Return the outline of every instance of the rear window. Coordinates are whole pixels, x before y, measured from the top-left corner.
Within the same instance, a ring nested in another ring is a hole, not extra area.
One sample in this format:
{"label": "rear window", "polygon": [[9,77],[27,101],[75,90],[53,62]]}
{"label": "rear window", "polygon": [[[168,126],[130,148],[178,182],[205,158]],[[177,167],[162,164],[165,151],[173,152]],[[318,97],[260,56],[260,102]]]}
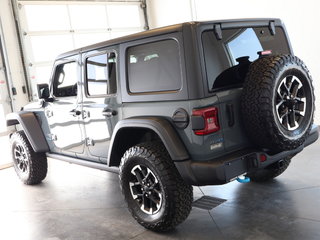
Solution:
{"label": "rear window", "polygon": [[170,39],[171,40],[164,40],[131,47],[127,51],[127,72],[129,92],[134,93],[162,92],[171,91],[178,91],[181,87],[181,73],[179,49],[178,43],[174,40]]}
{"label": "rear window", "polygon": [[276,34],[272,35],[267,27],[262,27],[258,28],[242,28],[222,30],[222,40],[217,40],[213,31],[206,31],[202,33],[202,39],[207,77],[209,91],[212,91],[218,88],[238,86],[243,83],[246,74],[251,63],[259,57],[258,52],[265,51],[271,51],[273,55],[290,53],[290,50],[283,29],[279,27],[276,28]]}

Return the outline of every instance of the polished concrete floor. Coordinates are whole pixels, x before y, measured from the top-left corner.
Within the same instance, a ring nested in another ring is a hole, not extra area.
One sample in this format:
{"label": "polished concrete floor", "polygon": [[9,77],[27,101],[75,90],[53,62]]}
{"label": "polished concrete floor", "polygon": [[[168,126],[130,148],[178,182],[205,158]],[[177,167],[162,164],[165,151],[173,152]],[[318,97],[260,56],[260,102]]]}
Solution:
{"label": "polished concrete floor", "polygon": [[7,166],[9,162],[10,163],[12,162],[10,152],[10,148],[9,137],[7,136],[0,136],[0,169],[2,168],[1,166]]}
{"label": "polished concrete floor", "polygon": [[161,239],[244,239],[251,240],[292,239],[307,240],[311,239],[320,240],[320,142],[318,141],[295,158],[287,171],[275,180],[269,183],[263,184],[250,183],[242,184],[235,182],[222,186],[194,187],[195,200],[204,194],[220,198],[226,199],[226,202],[210,211],[194,208],[186,221],[180,225],[172,232],[161,234],[151,232],[138,225],[132,218],[125,207],[119,188],[117,175],[49,159],[49,175],[42,184],[35,186],[25,186],[17,178],[12,168],[0,170],[0,240],[68,240],[133,239],[137,240],[148,239],[156,240]]}

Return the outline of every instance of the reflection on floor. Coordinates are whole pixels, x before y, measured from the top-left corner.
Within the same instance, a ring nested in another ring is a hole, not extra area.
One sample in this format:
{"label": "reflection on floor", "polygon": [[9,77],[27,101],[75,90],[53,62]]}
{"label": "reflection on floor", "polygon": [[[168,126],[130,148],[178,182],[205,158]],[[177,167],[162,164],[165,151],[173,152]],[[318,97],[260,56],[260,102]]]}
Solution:
{"label": "reflection on floor", "polygon": [[0,239],[47,240],[58,240],[66,239],[70,240],[129,239],[151,239],[155,240],[162,239],[247,239],[252,240],[291,239],[320,239],[320,176],[319,171],[320,167],[319,154],[320,141],[309,147],[302,153],[295,157],[289,169],[282,175],[272,182],[263,184],[250,183],[242,184],[235,182],[221,186],[194,187],[195,200],[204,195],[202,194],[228,200],[210,211],[194,208],[186,221],[171,232],[163,234],[150,232],[137,224],[127,211],[119,188],[117,175],[53,160],[49,161],[49,175],[42,184],[35,186],[25,186],[17,178],[12,168],[0,171],[0,187],[1,191],[0,200]]}

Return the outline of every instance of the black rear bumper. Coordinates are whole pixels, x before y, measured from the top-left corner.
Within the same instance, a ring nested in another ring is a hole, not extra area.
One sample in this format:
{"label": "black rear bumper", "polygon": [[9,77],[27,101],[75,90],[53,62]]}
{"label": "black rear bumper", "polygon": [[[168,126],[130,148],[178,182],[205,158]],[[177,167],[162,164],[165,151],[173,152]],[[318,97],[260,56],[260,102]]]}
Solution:
{"label": "black rear bumper", "polygon": [[[189,160],[178,162],[174,162],[182,178],[189,184],[198,186],[209,185],[219,185],[227,183],[236,179],[237,177],[255,169],[264,168],[271,164],[276,162],[286,157],[295,155],[303,150],[303,148],[315,142],[319,137],[319,126],[314,125],[308,137],[303,145],[296,149],[288,151],[284,151],[276,154],[269,154],[265,152],[252,149],[247,149],[239,151],[219,159],[204,162],[200,162]],[[263,155],[265,159],[264,161],[260,161],[260,156]]]}

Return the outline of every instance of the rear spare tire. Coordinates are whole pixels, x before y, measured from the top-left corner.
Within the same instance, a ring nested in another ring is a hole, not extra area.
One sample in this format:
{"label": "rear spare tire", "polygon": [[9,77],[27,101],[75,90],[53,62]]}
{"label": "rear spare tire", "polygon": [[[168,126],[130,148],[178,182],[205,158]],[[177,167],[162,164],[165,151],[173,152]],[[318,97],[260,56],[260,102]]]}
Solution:
{"label": "rear spare tire", "polygon": [[313,122],[314,106],[314,96],[311,76],[303,61],[296,57],[291,55],[280,55],[274,56],[262,57],[251,64],[244,85],[241,105],[245,129],[248,135],[252,141],[259,146],[274,151],[281,151],[294,149],[303,144],[310,131]]}

